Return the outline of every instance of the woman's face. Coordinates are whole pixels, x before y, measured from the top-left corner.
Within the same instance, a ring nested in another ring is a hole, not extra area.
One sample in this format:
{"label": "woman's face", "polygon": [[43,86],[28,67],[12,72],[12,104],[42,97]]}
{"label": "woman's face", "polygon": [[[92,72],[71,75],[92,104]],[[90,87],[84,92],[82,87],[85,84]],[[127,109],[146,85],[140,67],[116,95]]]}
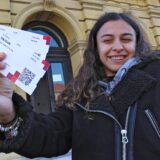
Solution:
{"label": "woman's face", "polygon": [[101,62],[102,62],[105,68],[105,72],[107,76],[114,76],[115,74],[118,70],[127,60],[131,58],[135,55],[136,41],[136,34],[133,28],[126,22],[122,20],[115,20],[113,21],[109,21],[103,24],[101,28],[99,30],[97,34],[96,41],[97,39],[97,47]]}

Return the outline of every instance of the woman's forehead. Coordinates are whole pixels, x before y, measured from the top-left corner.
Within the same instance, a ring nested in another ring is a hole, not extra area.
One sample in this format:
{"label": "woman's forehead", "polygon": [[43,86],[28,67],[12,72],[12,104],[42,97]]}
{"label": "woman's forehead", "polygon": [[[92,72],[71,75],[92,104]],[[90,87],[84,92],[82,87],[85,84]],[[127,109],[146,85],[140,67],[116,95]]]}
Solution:
{"label": "woman's forehead", "polygon": [[112,34],[110,35],[115,34],[119,34],[117,33],[122,34],[130,34],[135,35],[135,31],[130,24],[129,25],[126,21],[122,20],[113,20],[109,21],[103,24],[97,33],[98,38],[100,35],[100,37],[107,34]]}

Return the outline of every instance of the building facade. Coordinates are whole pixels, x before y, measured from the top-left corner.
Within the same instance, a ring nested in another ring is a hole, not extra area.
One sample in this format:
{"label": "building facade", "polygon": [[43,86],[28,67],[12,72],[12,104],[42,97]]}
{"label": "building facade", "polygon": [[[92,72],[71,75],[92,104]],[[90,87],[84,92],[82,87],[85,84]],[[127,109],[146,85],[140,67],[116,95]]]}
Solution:
{"label": "building facade", "polygon": [[[49,62],[52,65],[45,75],[40,81],[36,89],[33,94],[29,96],[19,88],[16,86],[13,88],[25,98],[29,100],[33,103],[35,111],[44,113],[48,113],[54,111],[55,103],[57,95],[63,90],[66,85],[77,73],[83,61],[83,54],[86,44],[87,37],[89,32],[93,25],[96,21],[99,16],[106,12],[114,11],[119,12],[127,12],[137,18],[146,32],[153,49],[156,50],[160,50],[160,0],[0,0],[0,24],[11,26],[15,28],[26,30],[32,32],[38,33],[51,36],[52,40],[51,46],[46,58]],[[13,158],[19,155],[9,154],[5,155],[1,154],[0,159],[15,159]]]}

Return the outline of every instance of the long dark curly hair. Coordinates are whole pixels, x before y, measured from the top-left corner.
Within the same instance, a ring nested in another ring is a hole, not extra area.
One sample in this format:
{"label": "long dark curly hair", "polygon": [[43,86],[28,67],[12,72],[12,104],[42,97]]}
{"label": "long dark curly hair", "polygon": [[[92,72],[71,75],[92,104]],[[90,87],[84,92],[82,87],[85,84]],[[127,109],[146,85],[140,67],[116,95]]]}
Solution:
{"label": "long dark curly hair", "polygon": [[142,61],[146,59],[147,57],[151,55],[151,51],[149,43],[146,40],[145,35],[143,31],[140,26],[131,15],[129,15],[126,13],[118,13],[113,12],[109,13],[106,13],[99,18],[91,30],[89,35],[88,40],[87,46],[84,52],[84,59],[83,64],[80,69],[76,77],[68,84],[66,88],[61,94],[58,98],[57,105],[59,106],[63,104],[65,104],[70,108],[74,108],[74,102],[79,102],[83,99],[84,99],[88,102],[90,101],[97,96],[101,92],[100,88],[97,84],[98,81],[101,80],[105,79],[106,77],[102,63],[101,63],[97,49],[97,43],[96,39],[97,33],[104,23],[108,22],[109,21],[123,20],[129,24],[134,30],[136,34],[136,51],[135,55],[140,57]]}

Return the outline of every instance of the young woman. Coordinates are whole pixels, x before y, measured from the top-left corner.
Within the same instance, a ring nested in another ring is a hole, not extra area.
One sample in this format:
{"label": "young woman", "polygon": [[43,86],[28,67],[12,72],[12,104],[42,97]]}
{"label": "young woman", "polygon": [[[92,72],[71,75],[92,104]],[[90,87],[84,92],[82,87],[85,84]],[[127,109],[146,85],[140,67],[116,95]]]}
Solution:
{"label": "young woman", "polygon": [[[99,18],[90,33],[87,47],[84,53],[84,62],[77,76],[70,83],[59,97],[57,104],[57,110],[53,113],[46,115],[38,114],[32,111],[32,106],[18,95],[14,93],[12,99],[2,95],[0,99],[4,103],[0,105],[0,128],[1,134],[0,139],[0,152],[15,152],[27,157],[49,157],[61,155],[72,149],[72,160],[144,160],[149,159],[160,160],[160,106],[159,108],[160,100],[160,69],[159,71],[160,62],[156,55],[152,53],[149,45],[145,39],[143,32],[136,21],[130,16],[124,13],[108,13]],[[4,54],[0,53],[0,68],[4,69]],[[10,95],[13,93],[10,90]]]}

